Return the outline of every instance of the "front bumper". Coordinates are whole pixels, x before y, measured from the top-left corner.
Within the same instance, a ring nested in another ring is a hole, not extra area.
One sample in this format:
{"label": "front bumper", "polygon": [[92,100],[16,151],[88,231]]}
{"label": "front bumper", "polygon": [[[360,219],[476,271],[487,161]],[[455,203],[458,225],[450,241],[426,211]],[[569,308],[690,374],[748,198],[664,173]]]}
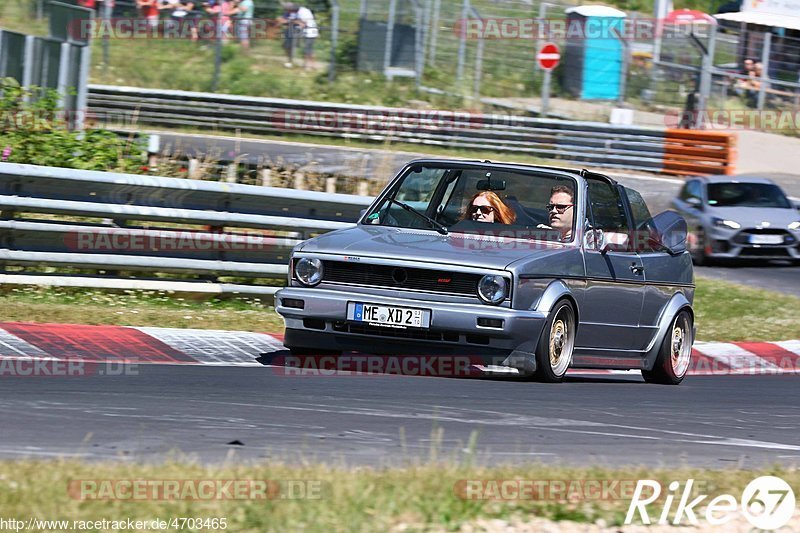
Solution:
{"label": "front bumper", "polygon": [[[532,371],[531,360],[548,314],[532,311],[522,311],[480,304],[445,303],[419,300],[410,301],[405,299],[363,294],[355,292],[314,288],[289,287],[280,290],[276,295],[276,309],[286,322],[285,343],[287,347],[327,350],[357,351],[385,354],[453,354],[479,356],[488,364],[505,364]],[[367,325],[347,321],[347,302],[363,302],[382,305],[431,309],[430,328],[400,330]],[[502,319],[502,328],[478,326],[478,318]],[[303,300],[303,309],[284,306],[285,299]]]}
{"label": "front bumper", "polygon": [[705,244],[705,256],[717,258],[764,259],[784,259],[795,260],[800,259],[800,235],[787,231],[789,241],[782,244],[751,244],[748,238],[750,233],[758,231],[753,228],[746,228],[737,230],[715,227],[708,231],[708,237]]}

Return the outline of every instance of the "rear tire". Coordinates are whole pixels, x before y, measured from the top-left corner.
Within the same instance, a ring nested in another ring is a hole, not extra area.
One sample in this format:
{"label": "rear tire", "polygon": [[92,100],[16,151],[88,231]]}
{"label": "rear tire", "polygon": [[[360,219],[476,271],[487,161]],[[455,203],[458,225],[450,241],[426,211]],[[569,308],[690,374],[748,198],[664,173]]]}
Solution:
{"label": "rear tire", "polygon": [[693,340],[693,321],[690,313],[684,309],[675,316],[663,341],[657,358],[652,370],[642,370],[642,375],[645,381],[649,383],[677,385],[682,382],[690,365]]}
{"label": "rear tire", "polygon": [[561,382],[571,364],[577,326],[575,311],[571,302],[565,298],[558,301],[549,315],[539,341],[536,352],[536,370],[534,376],[536,380],[551,383]]}

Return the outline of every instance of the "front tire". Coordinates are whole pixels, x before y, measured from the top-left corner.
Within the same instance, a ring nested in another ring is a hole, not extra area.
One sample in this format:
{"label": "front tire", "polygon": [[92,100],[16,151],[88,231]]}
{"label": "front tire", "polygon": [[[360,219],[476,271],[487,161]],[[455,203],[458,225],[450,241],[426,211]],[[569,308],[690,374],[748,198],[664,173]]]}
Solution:
{"label": "front tire", "polygon": [[649,383],[677,385],[682,382],[690,365],[693,340],[693,321],[690,313],[684,309],[679,312],[674,319],[663,341],[657,358],[652,370],[642,370],[643,379]]}
{"label": "front tire", "polygon": [[541,335],[536,352],[536,370],[534,376],[539,381],[554,383],[562,381],[572,361],[577,325],[574,307],[569,300],[564,299],[557,302],[549,316]]}

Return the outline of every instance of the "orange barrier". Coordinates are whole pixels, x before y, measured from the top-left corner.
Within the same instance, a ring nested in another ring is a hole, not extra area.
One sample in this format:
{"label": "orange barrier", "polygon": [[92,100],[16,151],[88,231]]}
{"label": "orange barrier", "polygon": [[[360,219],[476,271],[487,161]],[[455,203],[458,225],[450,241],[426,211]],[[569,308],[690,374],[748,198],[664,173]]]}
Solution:
{"label": "orange barrier", "polygon": [[695,175],[718,174],[732,175],[735,171],[736,147],[736,134],[728,132],[705,131],[682,129],[667,129],[665,139],[664,161],[663,172],[668,174],[687,175]]}

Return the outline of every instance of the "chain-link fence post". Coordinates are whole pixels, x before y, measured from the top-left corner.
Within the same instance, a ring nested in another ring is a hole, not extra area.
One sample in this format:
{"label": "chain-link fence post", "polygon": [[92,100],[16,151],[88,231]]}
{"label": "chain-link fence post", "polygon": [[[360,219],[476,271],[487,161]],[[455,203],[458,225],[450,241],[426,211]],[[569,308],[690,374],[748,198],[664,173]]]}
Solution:
{"label": "chain-link fence post", "polygon": [[339,21],[339,5],[337,0],[331,0],[331,34],[330,41],[331,43],[330,60],[328,72],[328,81],[329,83],[334,81],[336,77],[336,67],[338,43]]}
{"label": "chain-link fence post", "polygon": [[[539,6],[537,35],[536,39],[535,52],[537,55],[543,44],[545,37],[544,33],[544,28],[549,27],[544,21],[547,13],[547,8],[551,5],[546,2],[541,2]],[[534,60],[534,72],[540,69],[539,62]]]}
{"label": "chain-link fence post", "polygon": [[395,19],[396,9],[396,0],[390,0],[389,7],[389,12],[387,22],[387,29],[384,54],[384,59],[383,70],[384,76],[391,65],[391,60]]}
{"label": "chain-link fence post", "polygon": [[435,66],[437,42],[438,38],[439,24],[441,0],[433,0],[433,3],[430,27],[430,36],[429,61],[431,66]]}
{"label": "chain-link fence post", "polygon": [[430,28],[432,5],[432,0],[423,0],[422,17],[422,39],[421,62],[422,63],[420,72],[423,76],[427,58],[427,51],[429,46],[430,36]]}
{"label": "chain-link fence post", "polygon": [[766,97],[766,90],[769,78],[769,67],[771,47],[771,32],[764,32],[763,37],[763,43],[761,63],[762,63],[762,69],[759,86],[759,90],[757,100],[757,108],[760,112],[764,108]]}
{"label": "chain-link fence post", "polygon": [[[109,32],[103,31],[103,38],[102,48],[103,52],[103,68],[104,74],[107,74],[110,60],[109,54],[110,39]],[[110,21],[112,9],[111,0],[104,0],[102,7],[102,17],[105,27],[110,27]]]}
{"label": "chain-link fence post", "polygon": [[215,45],[215,50],[214,69],[211,87],[211,92],[216,92],[218,87],[221,69],[222,35],[222,21],[221,12],[216,18],[214,26],[215,28],[215,36],[216,40]]}
{"label": "chain-link fence post", "polygon": [[712,83],[712,73],[714,66],[714,59],[716,44],[717,26],[710,26],[711,29],[707,45],[703,51],[702,66],[702,70],[700,74],[699,94],[699,101],[697,104],[695,126],[697,129],[701,129],[705,114],[707,110],[710,97]]}
{"label": "chain-link fence post", "polygon": [[456,25],[460,28],[458,54],[456,76],[457,81],[461,81],[463,79],[465,58],[466,54],[466,30],[467,22],[470,12],[470,0],[463,0],[460,24]]}
{"label": "chain-link fence post", "polygon": [[482,77],[483,60],[484,50],[484,40],[483,35],[479,35],[478,40],[475,61],[475,70],[474,79],[473,96],[475,105],[478,104],[480,97],[480,92]]}
{"label": "chain-link fence post", "polygon": [[[617,32],[616,36],[622,47],[621,69],[619,87],[619,94],[617,103],[620,107],[626,102],[626,96],[627,79],[630,63],[630,53],[631,55],[630,45],[624,36]],[[627,22],[623,19],[621,23],[624,25]]]}

